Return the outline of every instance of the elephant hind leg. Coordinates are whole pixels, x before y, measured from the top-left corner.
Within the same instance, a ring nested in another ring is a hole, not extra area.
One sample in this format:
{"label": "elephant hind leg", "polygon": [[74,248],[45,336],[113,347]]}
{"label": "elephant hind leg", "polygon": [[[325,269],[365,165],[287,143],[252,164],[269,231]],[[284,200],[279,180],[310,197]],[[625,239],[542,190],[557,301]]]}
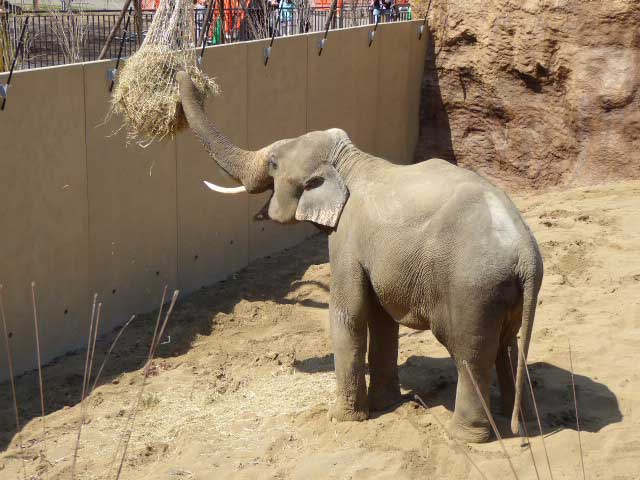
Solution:
{"label": "elephant hind leg", "polygon": [[490,388],[492,381],[492,375],[499,346],[499,336],[498,321],[493,320],[495,316],[486,316],[484,335],[471,334],[467,331],[456,339],[453,348],[449,348],[456,365],[458,376],[454,414],[450,424],[450,430],[452,435],[465,442],[480,443],[488,441],[491,435],[490,423],[484,408],[483,403],[490,409]]}
{"label": "elephant hind leg", "polygon": [[[491,435],[490,424],[477,391],[464,363],[465,357],[454,357],[458,373],[458,378],[454,414],[449,425],[450,433],[461,441],[473,443],[483,443],[488,441]],[[476,358],[472,360],[466,359],[469,369],[486,405],[490,408],[490,390],[492,366],[482,359]]]}

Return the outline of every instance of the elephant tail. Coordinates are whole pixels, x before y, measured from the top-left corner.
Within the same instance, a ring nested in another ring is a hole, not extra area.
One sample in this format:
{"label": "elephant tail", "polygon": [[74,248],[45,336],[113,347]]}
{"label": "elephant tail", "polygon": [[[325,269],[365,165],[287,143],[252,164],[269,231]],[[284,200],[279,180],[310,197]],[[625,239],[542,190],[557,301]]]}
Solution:
{"label": "elephant tail", "polygon": [[[511,429],[514,434],[518,434],[519,428],[519,416],[522,400],[522,393],[524,386],[524,380],[526,364],[537,302],[538,294],[542,279],[542,268],[536,268],[522,279],[523,302],[522,309],[522,319],[518,349],[519,350],[515,383],[515,398],[511,422]],[[543,266],[540,261],[539,266]]]}

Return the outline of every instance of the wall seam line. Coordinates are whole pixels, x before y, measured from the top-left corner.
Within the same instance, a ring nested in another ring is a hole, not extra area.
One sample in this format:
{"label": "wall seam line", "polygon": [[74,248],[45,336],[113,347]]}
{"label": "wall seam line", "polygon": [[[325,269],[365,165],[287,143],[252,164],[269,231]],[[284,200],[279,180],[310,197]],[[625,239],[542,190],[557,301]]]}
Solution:
{"label": "wall seam line", "polygon": [[86,244],[87,248],[86,257],[86,266],[87,284],[84,301],[88,301],[91,296],[90,286],[93,285],[91,271],[91,253],[92,249],[91,238],[91,223],[90,219],[91,215],[91,205],[89,191],[89,166],[88,143],[87,138],[88,134],[87,113],[87,91],[86,84],[87,80],[86,75],[86,65],[82,64],[82,71],[83,105],[83,119],[84,127],[83,131],[84,145],[84,158],[86,185]]}
{"label": "wall seam line", "polygon": [[308,133],[309,131],[309,84],[310,80],[309,73],[309,48],[310,50],[309,42],[311,37],[308,34],[306,37],[306,45],[305,72],[305,76],[306,80],[305,85],[305,132]]}
{"label": "wall seam line", "polygon": [[407,32],[408,38],[408,49],[407,56],[408,58],[406,75],[407,75],[406,85],[407,91],[405,111],[406,121],[407,122],[405,132],[405,161],[407,165],[413,163],[411,158],[410,147],[411,128],[413,128],[411,120],[412,120],[410,110],[411,112],[412,92],[412,67],[415,48],[414,40],[418,41],[416,35],[416,39],[412,40],[413,25],[411,21]]}
{"label": "wall seam line", "polygon": [[175,266],[175,289],[183,290],[180,274],[181,271],[180,266],[180,259],[179,255],[180,249],[180,228],[179,201],[178,156],[178,136],[176,135],[173,140],[174,146],[175,176],[175,203],[176,211],[175,209],[176,223],[176,236],[175,257],[176,261]]}
{"label": "wall seam line", "polygon": [[[250,143],[250,125],[249,121],[250,115],[250,103],[249,66],[249,47],[245,44],[244,48],[245,52],[244,56],[245,58],[245,100],[246,104],[245,111],[245,120],[246,136],[245,140],[246,144],[245,147],[250,150],[253,146]],[[245,267],[251,262],[251,219],[250,215],[251,207],[251,197],[249,193],[246,193],[247,199],[247,208],[245,217],[246,223],[245,222],[246,232],[246,256]]]}
{"label": "wall seam line", "polygon": [[[377,80],[375,102],[375,126],[379,125],[381,121],[380,114],[379,101],[380,95],[381,73],[382,47],[383,42],[384,38],[384,27],[375,34],[379,36],[382,32],[382,40],[378,40],[377,55]],[[382,156],[380,147],[379,142],[381,137],[378,134],[375,141],[375,156]]]}

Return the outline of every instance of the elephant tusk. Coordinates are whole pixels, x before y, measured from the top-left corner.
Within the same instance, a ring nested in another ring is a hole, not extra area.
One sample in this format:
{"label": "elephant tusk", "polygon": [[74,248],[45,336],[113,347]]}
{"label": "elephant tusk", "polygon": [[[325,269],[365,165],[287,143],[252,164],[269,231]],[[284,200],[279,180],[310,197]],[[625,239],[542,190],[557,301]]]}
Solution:
{"label": "elephant tusk", "polygon": [[206,181],[203,183],[210,189],[216,192],[226,194],[234,194],[246,192],[246,188],[244,186],[234,187],[222,187]]}

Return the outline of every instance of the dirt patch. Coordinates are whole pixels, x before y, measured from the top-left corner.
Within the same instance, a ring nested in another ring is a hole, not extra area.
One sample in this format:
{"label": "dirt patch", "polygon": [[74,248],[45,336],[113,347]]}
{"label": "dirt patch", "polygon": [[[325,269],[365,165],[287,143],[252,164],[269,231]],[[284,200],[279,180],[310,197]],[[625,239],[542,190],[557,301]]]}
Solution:
{"label": "dirt patch", "polygon": [[[271,478],[275,479],[344,478],[356,479],[479,478],[464,458],[447,439],[432,415],[444,421],[451,417],[455,390],[455,367],[431,333],[400,329],[400,374],[405,402],[363,423],[330,423],[325,416],[335,390],[332,350],[326,332],[330,273],[324,236],[317,236],[293,250],[256,262],[224,282],[195,293],[180,303],[166,333],[136,422],[122,478],[137,479]],[[579,456],[569,377],[568,339],[573,346],[586,469],[590,478],[635,479],[640,461],[640,419],[634,409],[640,399],[637,363],[640,338],[640,183],[636,182],[516,198],[544,251],[546,273],[534,333],[530,361],[554,478],[579,478]],[[134,322],[115,351],[102,382],[91,397],[78,460],[79,479],[107,478],[117,441],[142,379],[142,367],[155,316],[149,313]],[[71,456],[79,418],[78,398],[83,364],[82,352],[75,352],[44,369],[49,414],[46,418],[46,462],[39,454],[43,447],[35,374],[23,375],[18,382],[23,417],[32,419],[22,428],[27,472],[32,478],[69,479]],[[21,478],[21,457],[14,434],[8,384],[0,385],[0,432],[3,451],[0,455],[0,478]],[[488,478],[507,478],[511,473],[496,441],[485,445],[469,445],[467,450]],[[520,438],[506,438],[506,447],[521,478],[534,478],[530,457]],[[538,467],[544,479],[546,466],[539,436],[532,442]],[[416,392],[432,407],[429,413],[411,400]],[[508,419],[501,417],[494,400],[496,418],[503,433],[508,431]],[[99,344],[100,353],[108,347],[108,337]]]}

